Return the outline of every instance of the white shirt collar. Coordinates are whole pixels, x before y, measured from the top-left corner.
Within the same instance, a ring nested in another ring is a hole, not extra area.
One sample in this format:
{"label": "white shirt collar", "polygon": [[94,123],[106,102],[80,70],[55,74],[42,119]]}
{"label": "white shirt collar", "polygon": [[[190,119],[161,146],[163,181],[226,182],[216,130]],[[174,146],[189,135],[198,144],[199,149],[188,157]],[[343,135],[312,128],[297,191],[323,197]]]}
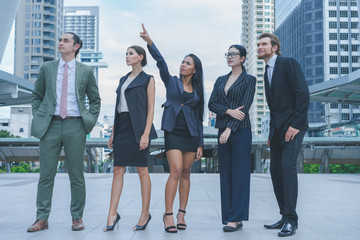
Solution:
{"label": "white shirt collar", "polygon": [[[76,61],[75,58],[69,62],[67,62],[67,63],[69,67],[69,69],[70,69],[75,66]],[[61,57],[59,63],[60,67],[61,67],[63,68],[66,63]]]}
{"label": "white shirt collar", "polygon": [[270,65],[268,66],[274,68],[276,60],[276,59],[278,55],[275,54],[268,62],[267,65]]}

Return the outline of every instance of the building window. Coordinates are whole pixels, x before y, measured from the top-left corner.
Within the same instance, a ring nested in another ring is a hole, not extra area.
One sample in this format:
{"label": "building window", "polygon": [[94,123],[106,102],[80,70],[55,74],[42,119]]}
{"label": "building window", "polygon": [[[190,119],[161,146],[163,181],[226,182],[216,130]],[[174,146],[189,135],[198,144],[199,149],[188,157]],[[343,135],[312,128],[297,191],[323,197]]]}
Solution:
{"label": "building window", "polygon": [[337,17],[337,15],[336,12],[337,14],[336,10],[330,10],[329,13],[329,17]]}
{"label": "building window", "polygon": [[321,66],[320,68],[316,68],[316,75],[323,75],[323,69]]}
{"label": "building window", "polygon": [[359,16],[357,11],[351,11],[351,17],[358,17]]}
{"label": "building window", "polygon": [[308,46],[305,48],[306,54],[311,54],[312,52],[312,46]]}
{"label": "building window", "polygon": [[345,109],[349,109],[350,105],[348,104],[342,104],[342,108]]}
{"label": "building window", "polygon": [[348,113],[342,113],[342,120],[350,120],[350,114]]}
{"label": "building window", "polygon": [[339,5],[342,6],[347,6],[347,0],[340,0],[340,1]]}
{"label": "building window", "polygon": [[353,6],[357,6],[357,0],[350,0],[350,5]]}
{"label": "building window", "polygon": [[329,22],[329,28],[332,29],[336,29],[337,27],[337,22]]}
{"label": "building window", "polygon": [[337,61],[337,56],[330,56],[330,63],[336,63]]}
{"label": "building window", "polygon": [[337,51],[337,44],[330,44],[329,47],[330,51]]}
{"label": "building window", "polygon": [[340,17],[348,17],[348,12],[346,11],[340,11]]}
{"label": "building window", "polygon": [[359,44],[354,44],[356,45],[352,45],[352,51],[353,51],[357,52],[359,49]]}
{"label": "building window", "polygon": [[22,129],[21,127],[19,130],[20,133],[23,133],[24,131],[23,127]]}
{"label": "building window", "polygon": [[338,68],[336,67],[330,67],[330,74],[338,74]]}
{"label": "building window", "polygon": [[322,33],[318,33],[320,34],[315,34],[315,41],[322,41],[323,40],[323,36]]}
{"label": "building window", "polygon": [[316,45],[315,48],[315,52],[318,53],[322,52],[323,48],[323,45]]}
{"label": "building window", "polygon": [[329,40],[337,40],[337,33],[329,33]]}
{"label": "building window", "polygon": [[352,56],[352,63],[358,63],[359,61],[360,56]]}
{"label": "building window", "polygon": [[340,22],[340,28],[343,29],[347,29],[348,27],[348,22]]}
{"label": "building window", "polygon": [[333,109],[337,109],[338,108],[338,104],[336,103],[330,103],[330,108]]}
{"label": "building window", "polygon": [[351,22],[351,29],[357,29],[359,25],[359,23],[357,22]]}
{"label": "building window", "polygon": [[348,63],[349,61],[349,57],[347,56],[341,56],[341,63]]}
{"label": "building window", "polygon": [[340,40],[348,40],[348,33],[340,33]]}
{"label": "building window", "polygon": [[329,6],[336,6],[336,0],[329,0]]}
{"label": "building window", "polygon": [[312,35],[306,35],[305,38],[305,42],[308,43],[312,42]]}
{"label": "building window", "polygon": [[359,33],[351,33],[351,38],[355,40],[358,40],[359,38]]}
{"label": "building window", "polygon": [[340,49],[343,51],[348,51],[348,45],[346,44],[340,44]]}
{"label": "building window", "polygon": [[315,63],[318,64],[323,63],[323,56],[316,56],[315,59]]}
{"label": "building window", "polygon": [[306,72],[306,76],[311,76],[312,74],[312,69],[307,69]]}
{"label": "building window", "polygon": [[341,74],[349,74],[349,68],[347,67],[341,67]]}
{"label": "building window", "polygon": [[315,30],[321,30],[322,28],[322,22],[319,22],[315,23]]}
{"label": "building window", "polygon": [[305,60],[306,64],[308,65],[312,64],[312,57],[307,57]]}

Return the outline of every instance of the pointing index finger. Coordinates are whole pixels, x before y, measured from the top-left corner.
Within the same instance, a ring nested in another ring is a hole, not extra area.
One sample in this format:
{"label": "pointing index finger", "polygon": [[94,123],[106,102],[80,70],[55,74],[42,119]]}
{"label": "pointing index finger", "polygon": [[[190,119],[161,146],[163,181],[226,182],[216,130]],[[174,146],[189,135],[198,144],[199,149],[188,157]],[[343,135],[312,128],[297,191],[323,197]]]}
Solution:
{"label": "pointing index finger", "polygon": [[142,26],[144,33],[148,33],[147,32],[145,28],[143,23],[142,22]]}

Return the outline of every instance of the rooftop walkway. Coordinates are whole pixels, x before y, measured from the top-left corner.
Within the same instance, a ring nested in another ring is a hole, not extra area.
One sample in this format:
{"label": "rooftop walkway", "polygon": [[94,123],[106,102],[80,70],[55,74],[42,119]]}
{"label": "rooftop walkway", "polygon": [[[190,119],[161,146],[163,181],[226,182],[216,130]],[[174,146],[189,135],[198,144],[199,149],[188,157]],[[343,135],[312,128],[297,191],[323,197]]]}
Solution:
{"label": "rooftop walkway", "polygon": [[[270,175],[266,174],[252,174],[251,182],[250,220],[244,223],[244,228],[234,233],[223,233],[222,228],[220,207],[219,174],[195,174],[191,175],[192,183],[186,218],[188,229],[175,234],[168,234],[163,230],[162,216],[164,209],[164,188],[167,178],[167,174],[151,174],[152,184],[152,194],[150,210],[153,217],[145,231],[133,232],[131,229],[137,222],[141,207],[139,182],[137,174],[126,174],[124,187],[118,210],[121,216],[119,230],[105,233],[101,231],[106,223],[112,178],[112,174],[86,174],[87,192],[87,202],[84,214],[85,231],[71,232],[71,217],[69,211],[70,197],[69,182],[67,174],[58,174],[55,183],[52,211],[49,220],[49,229],[34,233],[27,233],[26,229],[35,221],[35,205],[38,174],[7,174],[0,174],[0,222],[1,230],[0,239],[24,240],[28,239],[45,240],[59,239],[64,240],[81,239],[88,240],[129,239],[133,240],[140,239],[144,240],[151,239],[161,240],[182,239],[190,240],[201,239],[223,239],[264,240],[278,239],[276,230],[264,230],[263,223],[273,223],[279,219],[278,208],[273,192]],[[298,202],[299,228],[296,234],[288,239],[315,240],[356,240],[360,238],[360,175],[345,174],[341,175],[329,174],[299,174],[299,197]],[[178,209],[178,202],[176,198],[174,210]]]}

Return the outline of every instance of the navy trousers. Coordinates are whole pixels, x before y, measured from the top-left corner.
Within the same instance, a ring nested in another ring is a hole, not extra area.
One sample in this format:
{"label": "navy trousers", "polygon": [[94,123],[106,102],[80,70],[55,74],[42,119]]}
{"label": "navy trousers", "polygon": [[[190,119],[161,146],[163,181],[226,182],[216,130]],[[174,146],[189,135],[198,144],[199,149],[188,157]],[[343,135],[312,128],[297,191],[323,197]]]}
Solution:
{"label": "navy trousers", "polygon": [[[225,224],[229,222],[237,222],[245,220],[248,220],[249,214],[250,177],[251,163],[251,152],[252,134],[250,129],[246,128],[242,128],[234,132],[232,132],[226,144],[222,144],[218,143],[219,167],[220,177],[221,199],[222,219],[222,223]],[[218,137],[223,133],[224,129],[219,129]]]}
{"label": "navy trousers", "polygon": [[282,215],[282,219],[287,223],[297,225],[298,217],[296,212],[296,208],[298,193],[297,166],[297,158],[302,145],[302,142],[306,131],[301,131],[296,135],[294,139],[288,142],[285,142],[284,134],[280,134],[277,130],[270,142],[270,155],[271,159],[270,166],[271,177],[275,194],[280,210],[280,214]]}

